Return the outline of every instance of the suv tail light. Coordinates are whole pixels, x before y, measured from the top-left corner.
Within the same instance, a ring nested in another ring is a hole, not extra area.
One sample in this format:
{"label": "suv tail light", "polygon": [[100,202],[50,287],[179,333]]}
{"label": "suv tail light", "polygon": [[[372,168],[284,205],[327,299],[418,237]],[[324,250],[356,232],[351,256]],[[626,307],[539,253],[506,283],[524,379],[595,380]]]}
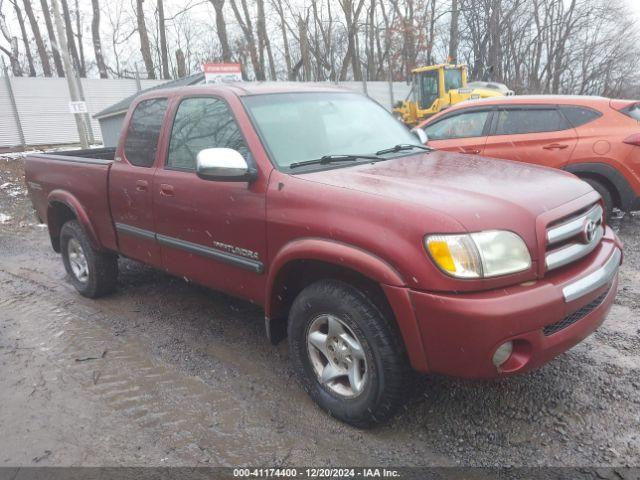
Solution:
{"label": "suv tail light", "polygon": [[640,133],[636,134],[633,134],[628,137],[623,141],[624,143],[636,146],[640,146]]}

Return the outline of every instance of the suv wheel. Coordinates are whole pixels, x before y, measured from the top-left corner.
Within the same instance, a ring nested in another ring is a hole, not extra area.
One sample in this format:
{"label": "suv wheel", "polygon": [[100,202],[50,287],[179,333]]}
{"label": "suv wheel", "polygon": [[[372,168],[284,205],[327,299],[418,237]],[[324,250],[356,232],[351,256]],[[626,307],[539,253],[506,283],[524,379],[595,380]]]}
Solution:
{"label": "suv wheel", "polygon": [[599,193],[603,200],[605,208],[605,215],[606,221],[610,221],[613,210],[614,204],[612,194],[606,185],[599,181],[591,178],[583,178],[584,181],[588,183],[591,187]]}
{"label": "suv wheel", "polygon": [[333,280],[323,280],[312,284],[303,290],[294,301],[289,314],[288,332],[290,356],[302,386],[319,406],[338,419],[359,427],[367,427],[383,422],[392,416],[406,396],[406,380],[409,369],[404,350],[392,322],[360,291],[345,283]]}
{"label": "suv wheel", "polygon": [[117,256],[111,253],[96,250],[92,247],[89,239],[78,221],[72,220],[63,225],[60,235],[60,245],[63,262],[66,270],[70,277],[71,282],[79,293],[85,297],[96,298],[112,292],[116,285],[118,269],[117,262]]}

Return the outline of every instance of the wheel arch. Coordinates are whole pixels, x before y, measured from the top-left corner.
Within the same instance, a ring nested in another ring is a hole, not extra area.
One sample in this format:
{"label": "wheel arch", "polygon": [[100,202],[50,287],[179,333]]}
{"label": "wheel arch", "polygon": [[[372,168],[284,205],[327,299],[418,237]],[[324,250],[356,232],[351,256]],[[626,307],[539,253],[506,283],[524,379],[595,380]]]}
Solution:
{"label": "wheel arch", "polygon": [[588,178],[599,181],[605,185],[609,190],[612,196],[615,206],[625,211],[630,209],[636,197],[632,188],[622,174],[614,167],[606,163],[598,162],[587,162],[581,163],[570,164],[564,167],[564,170],[573,174],[581,178]]}
{"label": "wheel arch", "polygon": [[78,200],[73,195],[68,192],[60,190],[54,190],[49,194],[48,199],[47,216],[46,220],[53,249],[58,253],[60,252],[60,234],[63,224],[70,220],[77,220],[83,228],[87,234],[93,247],[98,250],[102,248],[88,215]]}
{"label": "wheel arch", "polygon": [[265,309],[265,317],[286,323],[289,309],[294,299],[305,287],[318,280],[330,278],[343,281],[356,287],[366,295],[382,313],[392,318],[404,344],[412,366],[419,371],[427,371],[426,356],[421,342],[417,323],[403,277],[393,266],[379,257],[356,247],[335,241],[320,239],[305,239],[292,242],[283,247],[274,259],[268,273]]}

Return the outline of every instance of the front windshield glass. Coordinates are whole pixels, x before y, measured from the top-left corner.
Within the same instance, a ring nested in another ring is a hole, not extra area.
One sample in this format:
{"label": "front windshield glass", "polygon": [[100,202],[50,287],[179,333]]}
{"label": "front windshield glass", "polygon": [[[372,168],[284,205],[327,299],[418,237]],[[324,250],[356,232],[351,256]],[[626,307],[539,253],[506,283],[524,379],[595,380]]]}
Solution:
{"label": "front windshield glass", "polygon": [[420,145],[419,140],[402,124],[380,105],[359,94],[335,92],[337,93],[303,93],[269,94],[243,97],[243,102],[247,108],[264,143],[277,165],[286,168],[294,163],[317,159],[329,155],[349,155],[368,154],[400,144],[411,144]]}

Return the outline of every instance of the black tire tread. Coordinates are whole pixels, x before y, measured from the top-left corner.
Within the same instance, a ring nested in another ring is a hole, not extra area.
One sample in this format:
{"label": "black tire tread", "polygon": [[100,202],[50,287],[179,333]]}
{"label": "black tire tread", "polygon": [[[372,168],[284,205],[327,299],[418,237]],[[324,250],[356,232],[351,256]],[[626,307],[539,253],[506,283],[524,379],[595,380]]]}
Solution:
{"label": "black tire tread", "polygon": [[[116,289],[118,270],[117,257],[114,253],[95,250],[92,246],[89,238],[82,227],[77,220],[70,220],[63,225],[60,235],[61,249],[64,264],[67,271],[71,278],[72,283],[81,295],[90,298],[97,298],[111,293]],[[89,281],[85,284],[76,281],[70,269],[69,262],[67,256],[67,242],[70,237],[76,238],[80,243],[83,249],[89,265],[90,276]]]}

